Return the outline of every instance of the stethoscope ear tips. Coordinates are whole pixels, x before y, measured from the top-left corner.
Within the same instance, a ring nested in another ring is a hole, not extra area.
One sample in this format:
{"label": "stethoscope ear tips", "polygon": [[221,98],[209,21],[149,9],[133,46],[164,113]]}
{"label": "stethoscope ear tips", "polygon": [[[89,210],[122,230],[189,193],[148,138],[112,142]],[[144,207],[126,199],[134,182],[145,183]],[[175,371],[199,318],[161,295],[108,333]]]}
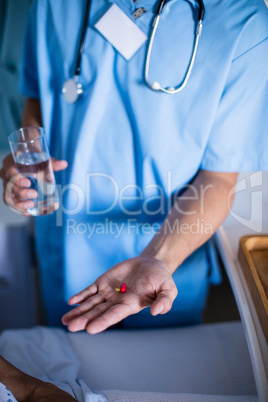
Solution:
{"label": "stethoscope ear tips", "polygon": [[155,81],[155,83],[154,81],[150,87],[152,89],[156,91],[160,91],[168,94],[173,94],[177,92],[177,90],[173,87],[162,88],[159,82]]}
{"label": "stethoscope ear tips", "polygon": [[154,90],[160,90],[161,88],[160,84],[159,83],[155,81],[154,83],[153,81],[151,88]]}

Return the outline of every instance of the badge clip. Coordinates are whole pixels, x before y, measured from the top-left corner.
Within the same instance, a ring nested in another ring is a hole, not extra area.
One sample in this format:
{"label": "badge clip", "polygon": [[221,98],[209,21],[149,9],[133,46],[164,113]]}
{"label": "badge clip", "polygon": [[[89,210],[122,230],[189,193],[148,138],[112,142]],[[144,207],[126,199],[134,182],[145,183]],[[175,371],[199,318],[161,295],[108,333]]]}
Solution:
{"label": "badge clip", "polygon": [[133,18],[136,19],[143,15],[145,12],[146,14],[146,9],[143,7],[141,7],[137,9],[132,13]]}

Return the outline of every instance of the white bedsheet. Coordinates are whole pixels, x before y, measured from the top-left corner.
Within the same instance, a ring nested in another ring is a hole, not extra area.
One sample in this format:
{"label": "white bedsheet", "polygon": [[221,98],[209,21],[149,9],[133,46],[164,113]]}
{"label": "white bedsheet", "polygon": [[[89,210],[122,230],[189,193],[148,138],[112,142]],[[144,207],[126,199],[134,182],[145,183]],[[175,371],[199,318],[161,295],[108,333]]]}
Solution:
{"label": "white bedsheet", "polygon": [[241,324],[240,322],[170,329],[148,330],[112,330],[93,336],[86,333],[71,334],[62,330],[39,327],[25,330],[6,330],[0,336],[0,354],[14,365],[25,372],[42,380],[51,382],[69,393],[79,401],[93,402],[116,401],[138,402],[145,401],[159,402],[170,401],[184,402],[239,401],[253,402],[258,400],[250,360]]}
{"label": "white bedsheet", "polygon": [[80,367],[80,363],[68,339],[67,333],[59,329],[52,329],[41,327],[24,330],[10,330],[4,331],[0,337],[0,354],[12,364],[24,372],[41,380],[52,383],[70,394],[80,402],[107,402],[107,398],[99,393],[94,393],[84,382],[78,375]]}

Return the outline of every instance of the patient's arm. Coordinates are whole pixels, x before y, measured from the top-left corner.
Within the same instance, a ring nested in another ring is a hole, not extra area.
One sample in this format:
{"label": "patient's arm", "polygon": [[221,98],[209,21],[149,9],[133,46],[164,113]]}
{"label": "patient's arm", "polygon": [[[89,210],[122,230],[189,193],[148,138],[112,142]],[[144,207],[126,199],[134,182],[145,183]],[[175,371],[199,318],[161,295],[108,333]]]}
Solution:
{"label": "patient's arm", "polygon": [[47,401],[56,402],[69,402],[76,401],[71,395],[63,391],[52,384],[45,382],[39,380],[33,377],[26,374],[18,369],[12,365],[2,357],[0,355],[0,382],[4,384],[12,393],[16,399],[20,402],[43,402]]}

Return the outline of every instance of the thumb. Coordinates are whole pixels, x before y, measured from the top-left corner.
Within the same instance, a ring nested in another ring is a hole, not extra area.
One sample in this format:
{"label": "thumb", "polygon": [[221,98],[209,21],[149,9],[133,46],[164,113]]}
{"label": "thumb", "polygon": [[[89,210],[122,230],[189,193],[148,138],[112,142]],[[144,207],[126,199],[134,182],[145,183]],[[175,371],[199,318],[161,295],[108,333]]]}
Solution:
{"label": "thumb", "polygon": [[173,289],[164,290],[160,291],[156,298],[156,299],[152,304],[151,309],[150,311],[153,316],[155,316],[159,314],[165,314],[171,309],[173,302],[177,295],[177,288]]}
{"label": "thumb", "polygon": [[53,170],[56,171],[60,171],[66,169],[68,165],[68,162],[65,160],[58,160],[52,157],[51,156],[52,166]]}

